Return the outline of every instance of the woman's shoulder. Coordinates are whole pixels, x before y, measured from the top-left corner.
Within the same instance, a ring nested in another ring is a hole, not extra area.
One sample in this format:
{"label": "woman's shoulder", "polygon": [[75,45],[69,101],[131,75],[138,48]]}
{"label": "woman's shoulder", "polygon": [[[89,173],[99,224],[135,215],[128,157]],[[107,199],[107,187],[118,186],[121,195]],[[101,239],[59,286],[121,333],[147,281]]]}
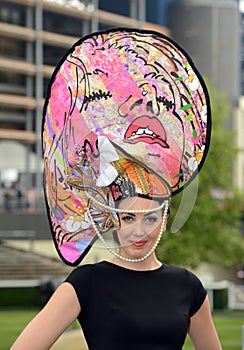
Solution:
{"label": "woman's shoulder", "polygon": [[175,274],[185,275],[188,274],[189,270],[187,268],[173,265],[168,264],[164,263],[163,266],[164,272]]}
{"label": "woman's shoulder", "polygon": [[173,277],[171,278],[176,278],[176,277],[180,279],[181,278],[188,281],[191,284],[195,284],[200,285],[202,284],[200,279],[194,272],[187,268],[183,267],[176,266],[172,265],[164,264],[164,272],[170,274],[168,275]]}
{"label": "woman's shoulder", "polygon": [[69,278],[74,276],[75,277],[83,277],[90,276],[98,271],[99,271],[104,268],[105,265],[104,262],[99,262],[97,263],[83,264],[79,266],[74,268],[68,277]]}
{"label": "woman's shoulder", "polygon": [[183,274],[194,274],[194,272],[188,268],[186,267],[173,265],[164,263],[163,266],[164,266],[164,270],[169,272]]}

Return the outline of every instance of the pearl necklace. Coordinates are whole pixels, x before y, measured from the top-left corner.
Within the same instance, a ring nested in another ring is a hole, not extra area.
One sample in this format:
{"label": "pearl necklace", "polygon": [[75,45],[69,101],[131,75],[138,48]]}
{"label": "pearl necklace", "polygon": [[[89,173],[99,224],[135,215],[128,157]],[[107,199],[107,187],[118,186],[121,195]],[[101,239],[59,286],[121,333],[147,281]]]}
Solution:
{"label": "pearl necklace", "polygon": [[166,198],[165,200],[160,206],[155,208],[142,210],[131,210],[129,209],[125,211],[124,209],[114,208],[103,203],[99,201],[95,198],[89,193],[85,191],[84,192],[85,194],[89,199],[100,207],[101,207],[111,212],[112,211],[118,213],[125,213],[123,212],[130,213],[148,213],[160,210],[164,207],[166,202],[168,206],[168,201]]}
{"label": "pearl necklace", "polygon": [[[89,209],[90,208],[87,208],[87,212],[88,216],[97,235],[104,245],[113,255],[122,260],[128,262],[136,263],[137,262],[141,262],[145,260],[152,255],[152,254],[155,250],[165,230],[167,218],[169,203],[167,199],[160,207],[160,209],[164,207],[164,213],[163,215],[161,228],[157,239],[153,246],[148,253],[144,256],[140,258],[135,259],[131,259],[121,255],[118,253],[107,243],[97,227],[94,221],[91,213]],[[120,209],[119,213],[120,212],[129,213],[127,212],[134,213],[141,213],[150,212],[153,210],[131,210],[129,211]],[[111,208],[109,206],[110,210],[111,212]],[[155,208],[154,211],[156,210]]]}

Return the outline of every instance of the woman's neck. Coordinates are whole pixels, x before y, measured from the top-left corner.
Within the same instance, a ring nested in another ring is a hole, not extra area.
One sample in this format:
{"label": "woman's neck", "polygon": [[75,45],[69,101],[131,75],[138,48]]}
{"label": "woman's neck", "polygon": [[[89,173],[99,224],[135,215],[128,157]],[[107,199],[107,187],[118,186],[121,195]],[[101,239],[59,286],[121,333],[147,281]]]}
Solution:
{"label": "woman's neck", "polygon": [[154,270],[162,266],[162,264],[157,258],[155,254],[152,254],[152,255],[143,261],[139,262],[133,262],[125,261],[117,257],[114,258],[110,261],[113,263],[117,265],[128,269],[141,271]]}

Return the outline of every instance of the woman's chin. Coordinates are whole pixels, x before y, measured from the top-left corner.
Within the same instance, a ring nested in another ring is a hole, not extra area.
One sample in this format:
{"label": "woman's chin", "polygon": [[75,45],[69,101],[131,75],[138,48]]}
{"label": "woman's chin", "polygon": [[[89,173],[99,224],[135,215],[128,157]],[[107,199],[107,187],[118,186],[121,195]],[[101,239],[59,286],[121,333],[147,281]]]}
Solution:
{"label": "woman's chin", "polygon": [[144,257],[149,251],[148,246],[147,248],[144,244],[143,246],[137,245],[139,246],[133,245],[129,245],[129,246],[121,248],[120,251],[120,255],[121,255],[127,258],[132,259],[139,259]]}

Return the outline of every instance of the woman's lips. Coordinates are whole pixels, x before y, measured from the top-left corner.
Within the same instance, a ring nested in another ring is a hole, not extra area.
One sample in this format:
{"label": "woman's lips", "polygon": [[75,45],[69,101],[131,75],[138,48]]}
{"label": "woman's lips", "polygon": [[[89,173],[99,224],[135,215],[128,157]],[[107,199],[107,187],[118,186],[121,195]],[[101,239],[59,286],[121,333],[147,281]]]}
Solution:
{"label": "woman's lips", "polygon": [[132,242],[132,245],[136,247],[142,247],[143,246],[148,242],[145,240],[143,241]]}

